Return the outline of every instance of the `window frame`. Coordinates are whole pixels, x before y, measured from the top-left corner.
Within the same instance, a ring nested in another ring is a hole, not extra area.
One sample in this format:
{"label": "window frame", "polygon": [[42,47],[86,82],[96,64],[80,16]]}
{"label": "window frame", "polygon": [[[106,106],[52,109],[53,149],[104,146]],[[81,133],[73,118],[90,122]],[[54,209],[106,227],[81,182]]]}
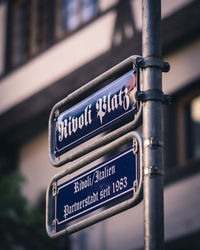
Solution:
{"label": "window frame", "polygon": [[[41,0],[17,0],[13,1],[8,1],[7,29],[6,42],[7,40],[6,47],[5,74],[6,74],[14,69],[19,67],[31,59],[35,58],[37,56],[41,53],[45,51],[53,45],[59,42],[69,36],[73,34],[83,28],[90,23],[98,18],[101,11],[99,8],[97,13],[91,19],[86,22],[80,22],[77,28],[71,31],[63,32],[60,27],[59,29],[60,17],[58,14],[59,10],[59,3],[62,0],[44,0],[46,5],[49,9],[51,13],[47,15],[47,22],[43,25],[46,30],[46,35],[44,34],[42,35],[46,37],[46,43],[44,42],[39,48],[36,46],[37,32],[36,28],[37,24],[37,4]],[[14,63],[13,57],[15,57],[13,47],[13,40],[17,40],[13,38],[14,24],[16,21],[13,15],[15,11],[15,6],[17,2],[26,2],[29,6],[30,11],[29,12],[29,27],[30,33],[28,37],[28,46],[26,55],[24,59],[16,63]],[[44,25],[47,23],[49,25]]]}
{"label": "window frame", "polygon": [[177,139],[178,165],[181,167],[185,166],[189,162],[195,160],[199,160],[200,158],[200,157],[191,156],[191,154],[186,150],[191,150],[187,148],[187,145],[190,145],[188,140],[188,120],[186,120],[186,106],[195,98],[199,96],[200,96],[200,88],[199,88],[195,90],[192,90],[187,94],[180,98],[179,102],[177,104],[177,118],[176,127],[177,135]]}

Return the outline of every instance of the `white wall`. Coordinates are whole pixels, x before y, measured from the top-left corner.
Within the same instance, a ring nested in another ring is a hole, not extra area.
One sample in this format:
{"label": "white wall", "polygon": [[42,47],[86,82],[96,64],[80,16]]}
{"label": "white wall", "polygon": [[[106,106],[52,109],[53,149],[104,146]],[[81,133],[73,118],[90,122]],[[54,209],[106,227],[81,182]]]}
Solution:
{"label": "white wall", "polygon": [[56,81],[80,67],[86,63],[102,54],[110,49],[112,39],[111,39],[115,16],[115,12],[110,12],[106,16],[99,19],[77,33],[66,39],[60,42],[48,50],[15,71],[11,73],[0,82],[0,97],[1,101],[0,110],[0,114],[4,112],[13,106]]}
{"label": "white wall", "polygon": [[185,47],[178,50],[174,53],[169,55],[164,58],[165,61],[170,63],[170,71],[167,73],[163,73],[163,89],[166,94],[170,94],[189,84],[193,81],[200,78],[200,69],[199,65],[200,59],[200,40],[196,40],[188,46]]}
{"label": "white wall", "polygon": [[[25,197],[29,200],[32,205],[36,204],[38,200],[44,192],[46,192],[47,187],[50,182],[52,178],[56,173],[64,171],[71,163],[66,164],[58,168],[53,167],[49,161],[48,140],[48,131],[44,131],[28,141],[28,142],[21,146],[19,153],[19,170],[21,174],[25,177],[26,181],[23,186],[22,192]],[[86,166],[84,169],[82,168],[69,176],[70,179],[76,176],[91,167],[94,166],[103,161],[103,158],[99,158]],[[76,147],[76,149],[80,148],[79,149],[92,140],[92,139]],[[102,134],[95,136],[95,140],[102,136]]]}
{"label": "white wall", "polygon": [[25,197],[29,200],[31,204],[35,204],[47,188],[47,186],[54,174],[55,174],[61,170],[50,165],[48,157],[48,135],[47,130],[43,132],[36,137],[23,145],[20,149],[19,158],[19,170],[21,174],[25,177],[26,181],[23,186],[23,190],[22,191]]}

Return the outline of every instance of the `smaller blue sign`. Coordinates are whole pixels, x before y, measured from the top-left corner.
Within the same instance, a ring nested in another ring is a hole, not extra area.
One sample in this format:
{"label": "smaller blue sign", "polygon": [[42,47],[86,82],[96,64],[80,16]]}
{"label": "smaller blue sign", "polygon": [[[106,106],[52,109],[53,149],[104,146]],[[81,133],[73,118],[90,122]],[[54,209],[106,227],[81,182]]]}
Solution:
{"label": "smaller blue sign", "polygon": [[70,180],[62,184],[57,187],[57,194],[55,197],[55,219],[57,222],[57,228],[58,232],[60,226],[61,228],[71,221],[76,219],[91,212],[115,201],[128,194],[133,196],[138,187],[139,173],[138,155],[133,154],[133,148],[131,147],[110,159],[100,164]]}
{"label": "smaller blue sign", "polygon": [[131,115],[133,121],[139,109],[139,105],[135,98],[135,93],[137,90],[137,70],[133,71],[130,71],[109,84],[105,87],[88,97],[84,100],[58,115],[55,120],[55,141],[53,150],[55,153],[55,157],[59,156],[80,144],[98,134],[104,131],[113,125]]}

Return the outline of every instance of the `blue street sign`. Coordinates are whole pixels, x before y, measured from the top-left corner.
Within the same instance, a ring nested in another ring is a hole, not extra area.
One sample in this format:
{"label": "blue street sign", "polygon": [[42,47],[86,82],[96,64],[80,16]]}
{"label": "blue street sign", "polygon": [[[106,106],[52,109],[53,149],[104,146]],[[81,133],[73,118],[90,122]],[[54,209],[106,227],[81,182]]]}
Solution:
{"label": "blue street sign", "polygon": [[137,90],[137,70],[133,71],[130,71],[100,90],[90,96],[84,100],[78,103],[67,110],[61,113],[56,117],[54,121],[55,125],[53,150],[56,157],[60,156],[66,152],[87,140],[107,129],[118,122],[121,121],[131,115],[133,120],[139,109],[139,105],[135,98],[135,93]]}
{"label": "blue street sign", "polygon": [[132,198],[138,187],[140,170],[139,172],[138,155],[133,154],[133,146],[110,159],[100,164],[70,180],[58,186],[57,187],[57,193],[55,197],[55,211],[56,231],[60,231],[69,222],[100,208],[129,194]]}

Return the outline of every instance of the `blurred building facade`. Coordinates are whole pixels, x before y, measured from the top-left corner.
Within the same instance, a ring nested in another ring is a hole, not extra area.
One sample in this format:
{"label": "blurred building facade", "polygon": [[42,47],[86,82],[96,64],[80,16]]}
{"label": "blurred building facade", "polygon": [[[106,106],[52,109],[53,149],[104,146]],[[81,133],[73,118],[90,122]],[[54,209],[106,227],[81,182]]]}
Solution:
{"label": "blurred building facade", "polygon": [[[14,0],[10,1],[2,0],[0,4],[0,136],[1,140],[0,151],[0,160],[1,170],[6,171],[18,170],[27,180],[23,187],[23,193],[32,204],[36,204],[44,194],[51,177],[60,170],[56,169],[50,165],[48,158],[48,118],[53,105],[81,86],[129,56],[134,54],[141,55],[142,47],[142,9],[141,0]],[[200,197],[198,193],[200,189],[200,45],[200,2],[196,0],[162,0],[162,39],[164,60],[170,63],[171,71],[163,76],[163,87],[165,94],[172,95],[172,104],[164,107],[165,167],[165,235],[166,249],[200,249],[199,237],[200,233]],[[136,207],[70,236],[71,249],[143,249],[143,202]]]}

